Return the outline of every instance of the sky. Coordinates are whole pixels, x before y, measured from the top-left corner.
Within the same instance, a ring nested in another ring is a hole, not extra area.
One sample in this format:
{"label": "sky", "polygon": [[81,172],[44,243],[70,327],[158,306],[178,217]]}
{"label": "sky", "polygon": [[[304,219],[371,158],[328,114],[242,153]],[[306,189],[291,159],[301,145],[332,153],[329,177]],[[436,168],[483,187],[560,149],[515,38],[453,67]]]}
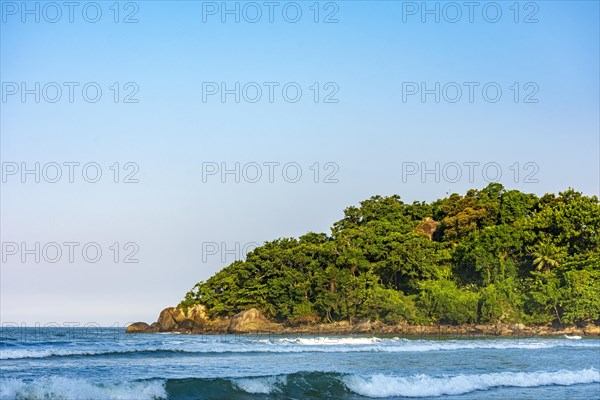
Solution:
{"label": "sky", "polygon": [[0,108],[1,210],[0,323],[33,326],[47,323],[114,326],[136,321],[155,321],[163,308],[176,305],[190,288],[265,241],[327,231],[347,207],[373,196],[399,194],[404,202],[430,201],[498,181],[508,188],[541,195],[573,188],[591,196],[600,191],[599,5],[597,1],[480,2],[325,1],[269,2],[138,1],[134,2],[0,2]]}

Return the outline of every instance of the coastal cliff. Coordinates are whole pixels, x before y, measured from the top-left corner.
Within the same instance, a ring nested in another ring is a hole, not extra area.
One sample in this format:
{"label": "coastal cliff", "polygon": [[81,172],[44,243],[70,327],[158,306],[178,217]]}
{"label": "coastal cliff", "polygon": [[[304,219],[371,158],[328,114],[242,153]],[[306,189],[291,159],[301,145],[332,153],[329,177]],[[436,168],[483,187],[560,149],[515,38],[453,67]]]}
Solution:
{"label": "coastal cliff", "polygon": [[291,326],[287,324],[280,324],[269,321],[260,311],[254,308],[240,312],[229,318],[222,318],[210,319],[206,314],[206,308],[200,304],[185,310],[174,307],[168,307],[161,312],[157,321],[149,325],[143,322],[137,322],[127,327],[126,333],[138,333],[142,334],[153,333],[210,334],[270,334],[325,335],[350,335],[359,334],[423,336],[466,336],[470,335],[521,336],[550,336],[563,335],[600,336],[600,325],[590,324],[582,326],[561,326],[543,325],[529,326],[519,323],[473,324],[456,326],[452,325],[420,325],[398,324],[392,325],[379,322],[363,321],[352,324],[347,321],[342,321],[330,323],[314,323]]}

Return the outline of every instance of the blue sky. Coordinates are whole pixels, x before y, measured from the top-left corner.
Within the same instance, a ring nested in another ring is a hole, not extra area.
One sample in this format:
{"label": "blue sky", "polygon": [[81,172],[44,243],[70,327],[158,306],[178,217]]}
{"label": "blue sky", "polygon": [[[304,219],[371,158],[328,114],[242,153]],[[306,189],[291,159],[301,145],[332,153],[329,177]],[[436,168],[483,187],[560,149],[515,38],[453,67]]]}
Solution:
{"label": "blue sky", "polygon": [[[63,177],[56,183],[34,182],[33,175],[7,175],[1,187],[2,242],[40,244],[72,242],[99,244],[104,253],[98,263],[87,262],[79,252],[72,263],[64,255],[56,264],[8,254],[1,268],[1,322],[96,322],[103,325],[155,319],[161,308],[176,304],[196,281],[207,278],[224,265],[219,254],[202,259],[203,243],[225,243],[226,247],[327,230],[346,207],[377,194],[399,194],[405,201],[428,200],[488,185],[482,174],[485,164],[503,173],[498,180],[506,186],[541,195],[573,187],[590,195],[599,192],[599,2],[589,1],[518,2],[518,17],[512,2],[477,2],[472,23],[462,2],[427,2],[427,7],[440,9],[439,24],[433,14],[421,15],[422,2],[345,1],[317,3],[319,23],[315,23],[314,2],[277,2],[271,24],[264,3],[239,2],[240,23],[230,14],[221,22],[221,2],[120,2],[117,24],[111,2],[97,2],[103,14],[95,24],[84,20],[84,6],[93,20],[95,8],[81,1],[70,24],[65,6],[54,24],[55,10],[40,1],[38,23],[34,14],[22,15],[21,2],[3,2],[0,41],[2,95],[0,155],[5,173],[10,166],[62,165]],[[238,184],[232,175],[210,175],[203,183],[203,162],[233,168],[237,162],[249,175],[255,162],[262,167],[262,178],[253,184],[243,174]],[[87,183],[77,171],[73,183],[67,180],[65,162],[96,163],[103,173],[98,183]],[[203,82],[223,83],[230,89],[240,82],[240,103],[234,101],[235,95],[203,97]],[[407,83],[434,89],[440,83],[440,101],[435,103],[435,94],[407,96]],[[85,101],[81,88],[92,81],[103,93],[96,103]],[[295,183],[280,174],[284,164],[300,167],[303,176]],[[303,91],[297,102],[285,101],[281,89],[291,83]],[[128,242],[138,245],[137,263],[122,263]],[[498,102],[487,101],[481,90],[485,85],[503,90]],[[138,183],[123,183],[128,162],[136,164]],[[30,94],[21,101],[21,84],[32,90],[40,82],[40,103]],[[262,98],[253,104],[253,83],[243,97],[242,88],[253,81],[262,89]],[[278,162],[272,183],[266,178],[267,162]],[[253,5],[259,6],[263,17],[254,24],[245,20],[253,17]],[[419,173],[402,177],[408,163],[419,166]],[[464,163],[478,163],[471,183]],[[461,179],[447,179],[457,164],[463,169]],[[419,175],[422,166],[432,170],[439,162],[439,174]],[[74,102],[69,102],[66,82],[74,82]],[[62,97],[52,104],[54,85],[62,87]],[[464,94],[458,102],[450,102],[458,85]],[[296,23],[287,22],[299,7],[303,14]],[[274,100],[269,103],[267,82],[273,82]],[[133,12],[138,23],[123,23],[123,18]],[[116,263],[113,259],[115,241],[122,247]],[[472,82],[474,98],[470,103],[466,82]],[[122,101],[135,90],[136,104]],[[462,17],[450,23],[454,15],[458,3]],[[325,23],[324,18],[331,13],[338,23]],[[502,13],[497,22],[491,23],[498,7]],[[121,173],[114,183],[115,161]]]}

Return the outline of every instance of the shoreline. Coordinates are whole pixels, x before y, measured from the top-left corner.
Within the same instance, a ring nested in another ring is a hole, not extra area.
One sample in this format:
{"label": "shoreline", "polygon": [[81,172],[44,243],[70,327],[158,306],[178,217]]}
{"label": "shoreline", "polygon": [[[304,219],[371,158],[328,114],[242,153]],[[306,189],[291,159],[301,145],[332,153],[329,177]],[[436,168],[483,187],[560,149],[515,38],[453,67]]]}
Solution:
{"label": "shoreline", "polygon": [[521,323],[511,323],[448,325],[443,324],[433,325],[412,325],[405,323],[391,325],[380,322],[363,321],[352,323],[345,321],[326,323],[301,324],[293,326],[272,322],[265,318],[259,310],[253,309],[243,311],[230,318],[210,318],[203,312],[202,305],[191,309],[184,310],[174,307],[167,308],[162,311],[157,321],[149,325],[143,322],[137,322],[128,326],[124,332],[132,334],[150,334],[171,333],[205,335],[242,334],[309,335],[363,335],[367,334],[378,335],[433,336],[498,336],[511,337],[556,336],[564,335],[573,336],[600,336],[600,325],[588,324],[584,326],[566,325],[558,326],[550,324],[538,325],[525,325]]}

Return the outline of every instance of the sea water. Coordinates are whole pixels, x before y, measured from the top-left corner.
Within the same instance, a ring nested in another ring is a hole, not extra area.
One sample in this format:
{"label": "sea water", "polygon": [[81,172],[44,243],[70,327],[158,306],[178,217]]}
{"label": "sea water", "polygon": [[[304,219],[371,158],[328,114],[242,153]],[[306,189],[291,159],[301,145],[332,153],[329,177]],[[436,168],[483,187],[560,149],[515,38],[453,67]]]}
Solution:
{"label": "sea water", "polygon": [[563,337],[545,338],[453,337],[351,336],[245,335],[124,334],[122,328],[57,328],[40,331],[33,328],[2,328],[0,335],[0,399],[171,399],[341,399],[396,398],[507,399],[600,399],[600,338],[570,340]]}

